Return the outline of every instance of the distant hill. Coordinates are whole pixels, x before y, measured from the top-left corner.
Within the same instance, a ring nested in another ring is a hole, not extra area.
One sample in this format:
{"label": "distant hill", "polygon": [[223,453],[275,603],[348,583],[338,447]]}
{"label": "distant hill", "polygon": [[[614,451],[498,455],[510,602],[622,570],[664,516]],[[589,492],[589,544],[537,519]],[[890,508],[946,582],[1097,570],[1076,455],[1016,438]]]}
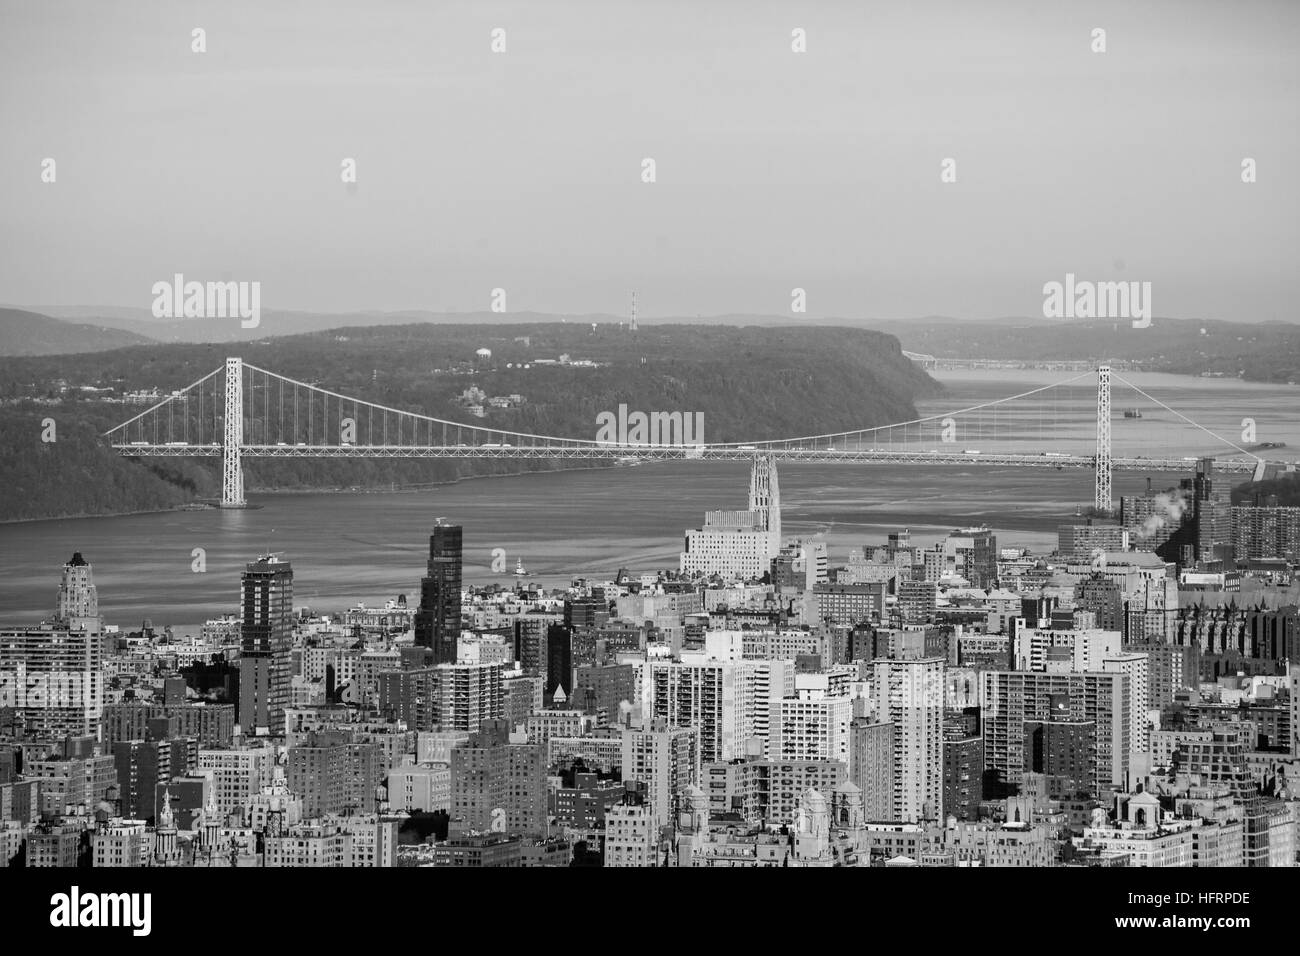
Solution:
{"label": "distant hill", "polygon": [[[258,327],[245,329],[237,318],[154,319],[146,310],[115,307],[70,306],[48,308],[50,313],[68,321],[90,322],[101,326],[132,332],[149,340],[170,343],[221,343],[261,341],[268,338],[307,334],[339,329],[420,324],[447,325],[468,324],[506,326],[526,322],[561,322],[617,324],[621,318],[605,314],[556,315],[528,312],[497,313],[487,312],[440,313],[423,310],[407,310],[394,312],[366,311],[331,313],[263,309]],[[772,317],[772,323],[788,324],[789,318]]]}
{"label": "distant hill", "polygon": [[975,323],[956,323],[946,320],[882,323],[877,327],[897,336],[905,350],[945,358],[990,359],[1035,361],[1064,360],[1129,361],[1151,371],[1196,375],[1207,374],[1269,382],[1300,382],[1300,325],[1279,322],[1249,323],[1153,317],[1150,327],[1134,329],[1129,321],[1012,319]]}
{"label": "distant hill", "polygon": [[[150,499],[160,507],[215,494],[220,484],[216,461],[175,459],[135,462],[107,453],[100,435],[138,410],[88,397],[77,386],[108,388],[112,394],[153,387],[165,392],[188,385],[235,355],[264,368],[347,396],[486,428],[594,440],[598,416],[626,404],[631,410],[702,412],[706,442],[750,441],[834,432],[915,419],[915,400],[941,394],[942,387],[902,354],[896,338],[875,331],[823,326],[754,327],[654,325],[633,333],[614,325],[550,322],[503,325],[409,325],[348,328],[241,344],[153,344],[88,355],[0,358],[0,426],[0,486],[23,490],[20,495],[0,496],[0,519],[139,509]],[[257,459],[245,463],[248,490],[379,487],[453,480],[462,477],[573,466],[573,462]],[[458,399],[472,385],[492,396],[520,394],[525,400],[508,408],[488,407],[481,418],[474,418]],[[59,440],[36,455],[20,454],[47,413],[59,422]],[[84,502],[76,487],[94,474],[94,501]],[[491,349],[490,361],[475,356],[480,348]]]}
{"label": "distant hill", "polygon": [[[435,312],[427,310],[374,311],[370,310],[335,313],[263,309],[258,327],[245,330],[237,319],[223,318],[156,320],[145,309],[91,306],[42,307],[42,311],[68,321],[91,322],[104,326],[134,332],[156,341],[178,343],[215,343],[260,341],[267,338],[314,333],[345,328],[363,328],[417,324],[448,325],[511,326],[523,323],[556,323],[616,325],[628,322],[628,316],[607,313],[473,312]],[[709,325],[775,327],[790,326],[801,319],[809,325],[857,328],[886,328],[893,332],[916,325],[982,325],[1029,321],[1044,325],[1055,324],[1050,320],[995,319],[967,320],[938,316],[904,320],[890,320],[861,317],[798,317],[787,314],[730,313],[718,315],[640,317],[640,327],[671,325]]]}
{"label": "distant hill", "polygon": [[29,356],[96,352],[152,342],[149,337],[135,332],[92,324],[71,323],[34,312],[0,307],[0,356]]}
{"label": "distant hill", "polygon": [[[1300,382],[1300,324],[1276,322],[1260,323],[1154,317],[1149,327],[1135,330],[1128,321],[1049,319],[1038,316],[967,320],[939,315],[896,320],[862,317],[806,318],[799,322],[789,315],[728,314],[715,316],[641,317],[641,329],[664,326],[781,328],[799,325],[877,330],[896,336],[905,350],[944,357],[1025,360],[1127,360],[1149,370],[1197,375],[1204,373],[1267,382]],[[366,328],[472,325],[484,329],[503,329],[528,324],[556,324],[617,329],[628,316],[599,313],[552,314],[529,312],[496,313],[488,312],[447,313],[418,310],[335,313],[264,310],[258,328],[244,330],[237,319],[154,320],[146,310],[115,307],[77,306],[48,309],[50,315],[134,333],[149,340],[173,343],[258,343],[290,336]],[[36,352],[8,352],[3,354],[44,354]]]}

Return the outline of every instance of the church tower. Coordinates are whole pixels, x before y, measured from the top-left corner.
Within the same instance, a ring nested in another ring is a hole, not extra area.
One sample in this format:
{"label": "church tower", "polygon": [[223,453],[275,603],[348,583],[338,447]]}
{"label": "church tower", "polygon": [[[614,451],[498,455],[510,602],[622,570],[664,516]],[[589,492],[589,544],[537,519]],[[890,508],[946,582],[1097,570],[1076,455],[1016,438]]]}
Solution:
{"label": "church tower", "polygon": [[160,865],[167,865],[175,862],[177,854],[177,829],[172,808],[170,789],[164,789],[163,804],[157,818],[155,832],[155,861]]}
{"label": "church tower", "polygon": [[675,842],[676,842],[677,866],[691,866],[695,851],[705,843],[708,833],[709,807],[709,797],[696,785],[688,785],[682,792],[680,799],[681,807],[678,817],[678,825]]}
{"label": "church tower", "polygon": [[846,830],[858,830],[865,824],[865,801],[863,791],[851,781],[845,781],[832,792],[834,824],[836,828]]}
{"label": "church tower", "polygon": [[755,457],[751,472],[751,480],[749,498],[749,510],[761,514],[763,528],[769,532],[770,540],[769,550],[770,556],[774,556],[779,552],[782,542],[779,485],[775,457],[770,455],[760,455]]}

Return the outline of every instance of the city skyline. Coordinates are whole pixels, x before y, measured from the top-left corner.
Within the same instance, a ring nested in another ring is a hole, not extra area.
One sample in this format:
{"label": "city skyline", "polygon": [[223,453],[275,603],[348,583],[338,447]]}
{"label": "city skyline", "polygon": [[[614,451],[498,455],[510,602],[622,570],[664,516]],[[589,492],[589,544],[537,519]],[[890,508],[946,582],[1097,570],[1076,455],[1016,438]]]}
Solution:
{"label": "city skyline", "polygon": [[[822,868],[850,877],[817,908],[823,924],[868,911],[886,932],[936,924],[944,948],[1000,923],[1035,941],[1181,928],[1236,946],[1292,929],[1281,869],[1300,867],[1300,238],[1296,93],[1300,7],[1288,0],[789,2],[782,0],[373,0],[0,3],[0,236],[0,376],[0,866],[18,875],[1,895],[17,939],[72,928],[169,944],[244,930],[239,901],[257,901],[302,946],[368,946],[400,937],[412,888],[432,887],[431,941],[462,949],[475,913],[458,903],[471,869],[602,868],[602,894],[560,919],[531,874],[492,877],[493,902],[520,939],[628,939],[673,878],[639,871]],[[691,902],[676,934],[821,929],[790,906],[752,915]],[[992,892],[1000,917],[933,918],[974,887]]]}

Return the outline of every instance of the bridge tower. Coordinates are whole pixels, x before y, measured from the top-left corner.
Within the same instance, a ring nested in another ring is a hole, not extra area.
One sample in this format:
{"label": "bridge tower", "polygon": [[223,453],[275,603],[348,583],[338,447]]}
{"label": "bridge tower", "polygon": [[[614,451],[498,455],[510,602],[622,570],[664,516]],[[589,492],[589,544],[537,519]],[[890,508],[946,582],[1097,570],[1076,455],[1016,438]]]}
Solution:
{"label": "bridge tower", "polygon": [[1109,513],[1112,509],[1111,398],[1111,368],[1107,365],[1103,365],[1098,368],[1097,423],[1097,442],[1095,466],[1095,509]]}
{"label": "bridge tower", "polygon": [[228,357],[226,363],[222,475],[222,491],[221,508],[241,508],[246,506],[244,490],[241,455],[243,439],[242,359]]}

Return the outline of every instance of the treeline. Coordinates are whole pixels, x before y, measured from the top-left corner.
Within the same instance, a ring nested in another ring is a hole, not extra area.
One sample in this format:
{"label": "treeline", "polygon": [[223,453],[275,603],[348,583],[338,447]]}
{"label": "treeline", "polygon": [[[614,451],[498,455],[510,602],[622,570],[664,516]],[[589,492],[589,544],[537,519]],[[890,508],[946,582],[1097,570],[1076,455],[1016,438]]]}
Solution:
{"label": "treeline", "polygon": [[1256,483],[1248,482],[1233,488],[1231,494],[1232,504],[1251,505],[1263,501],[1270,496],[1277,496],[1277,505],[1292,507],[1300,506],[1300,478],[1294,472]]}
{"label": "treeline", "polygon": [[[702,412],[706,442],[751,441],[855,429],[916,418],[915,400],[939,393],[941,387],[902,355],[897,339],[885,334],[849,328],[742,328],[719,326],[652,326],[633,334],[612,325],[551,324],[489,327],[417,325],[343,329],[237,346],[171,344],[130,348],[95,354],[0,359],[0,399],[57,396],[61,385],[109,387],[121,391],[182,388],[221,365],[233,347],[250,364],[358,399],[481,427],[577,439],[595,438],[597,415],[626,403],[630,410]],[[216,458],[128,460],[111,453],[100,434],[143,409],[72,397],[48,407],[25,402],[0,409],[0,486],[15,491],[0,498],[0,519],[162,508],[219,494],[219,463]],[[375,488],[560,467],[553,462],[308,459],[246,460],[246,489]],[[510,409],[488,408],[483,419],[469,415],[458,398],[472,384],[491,395],[521,394],[526,402]],[[56,418],[59,441],[35,455],[27,453],[40,436],[40,419]],[[562,356],[600,363],[600,368],[533,364]],[[475,357],[481,347],[492,350],[489,362]]]}
{"label": "treeline", "polygon": [[[76,414],[65,415],[55,408],[6,408],[0,418],[0,520],[8,520],[156,510],[173,507],[191,499],[200,486],[186,487],[186,478],[179,474],[168,476],[118,457],[101,439],[99,430],[88,417]],[[204,469],[193,466],[190,481],[209,480]]]}

